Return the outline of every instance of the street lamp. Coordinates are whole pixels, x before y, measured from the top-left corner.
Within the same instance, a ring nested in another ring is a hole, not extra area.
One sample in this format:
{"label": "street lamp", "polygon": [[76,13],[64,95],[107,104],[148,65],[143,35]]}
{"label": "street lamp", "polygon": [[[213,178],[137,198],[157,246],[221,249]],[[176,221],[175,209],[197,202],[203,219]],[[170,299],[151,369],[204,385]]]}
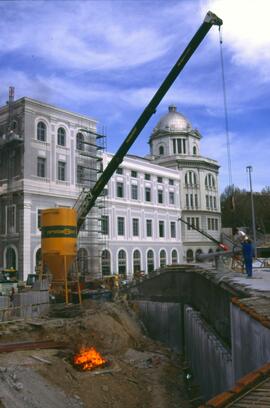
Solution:
{"label": "street lamp", "polygon": [[256,235],[256,226],[255,215],[254,206],[253,195],[252,186],[251,173],[253,170],[252,165],[251,167],[250,165],[246,167],[246,170],[249,174],[250,191],[251,201],[252,220],[253,237],[254,245],[254,254],[255,258],[257,258],[257,254]]}

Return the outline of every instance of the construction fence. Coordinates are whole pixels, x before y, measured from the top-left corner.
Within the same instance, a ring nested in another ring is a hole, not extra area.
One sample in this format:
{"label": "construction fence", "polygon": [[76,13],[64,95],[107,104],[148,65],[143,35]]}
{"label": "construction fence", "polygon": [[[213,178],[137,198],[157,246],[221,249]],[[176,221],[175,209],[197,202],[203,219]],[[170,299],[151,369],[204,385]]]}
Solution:
{"label": "construction fence", "polygon": [[18,293],[14,294],[13,300],[8,296],[0,296],[0,322],[5,322],[15,320],[25,319],[29,319],[39,317],[48,313],[49,307],[49,292],[44,290],[39,291],[33,291]]}

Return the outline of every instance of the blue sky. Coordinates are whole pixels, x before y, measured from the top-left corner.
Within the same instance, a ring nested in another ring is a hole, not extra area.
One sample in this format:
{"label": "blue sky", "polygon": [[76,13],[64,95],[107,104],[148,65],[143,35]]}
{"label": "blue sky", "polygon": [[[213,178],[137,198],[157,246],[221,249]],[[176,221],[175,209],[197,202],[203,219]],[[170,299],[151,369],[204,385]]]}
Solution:
{"label": "blue sky", "polygon": [[[202,22],[208,9],[214,12],[225,21],[222,30],[228,112],[233,183],[239,187],[248,189],[246,165],[253,165],[253,189],[259,191],[270,182],[270,140],[269,136],[270,124],[270,30],[269,26],[270,2],[266,0],[177,0],[149,0],[37,1],[1,1],[0,3],[0,105],[6,102],[10,84],[16,87],[16,98],[27,96],[97,119],[106,129],[108,151],[115,152],[179,56]],[[129,152],[142,156],[148,153],[148,139],[153,128],[170,103],[174,103],[178,108],[202,134],[201,153],[206,156],[218,160],[220,164],[220,191],[229,184],[228,167],[221,73],[218,29],[213,27],[170,90],[154,115]]]}

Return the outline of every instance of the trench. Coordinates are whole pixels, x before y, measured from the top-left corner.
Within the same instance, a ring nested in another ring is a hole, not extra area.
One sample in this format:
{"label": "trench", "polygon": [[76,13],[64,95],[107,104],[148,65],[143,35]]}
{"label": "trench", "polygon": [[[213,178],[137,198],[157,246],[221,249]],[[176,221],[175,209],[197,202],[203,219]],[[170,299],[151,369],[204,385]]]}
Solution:
{"label": "trench", "polygon": [[171,269],[169,268],[162,273],[138,284],[129,290],[129,296],[148,332],[149,336],[164,343],[174,350],[180,353],[191,369],[195,379],[199,386],[201,394],[205,401],[220,393],[233,387],[236,381],[251,371],[259,368],[270,360],[270,328],[264,325],[239,305],[248,295],[240,289],[236,290],[225,282],[221,276],[209,271],[184,266]]}

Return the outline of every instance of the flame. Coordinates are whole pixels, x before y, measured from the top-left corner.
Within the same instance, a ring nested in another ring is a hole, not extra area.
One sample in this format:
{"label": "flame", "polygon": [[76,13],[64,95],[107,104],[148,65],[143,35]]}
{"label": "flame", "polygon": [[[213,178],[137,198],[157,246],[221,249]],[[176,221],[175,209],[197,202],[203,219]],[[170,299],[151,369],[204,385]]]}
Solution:
{"label": "flame", "polygon": [[88,370],[92,370],[95,368],[102,366],[107,363],[107,360],[103,358],[99,352],[93,347],[89,347],[91,348],[81,348],[79,353],[74,356],[73,359],[73,363],[81,368],[83,371]]}

